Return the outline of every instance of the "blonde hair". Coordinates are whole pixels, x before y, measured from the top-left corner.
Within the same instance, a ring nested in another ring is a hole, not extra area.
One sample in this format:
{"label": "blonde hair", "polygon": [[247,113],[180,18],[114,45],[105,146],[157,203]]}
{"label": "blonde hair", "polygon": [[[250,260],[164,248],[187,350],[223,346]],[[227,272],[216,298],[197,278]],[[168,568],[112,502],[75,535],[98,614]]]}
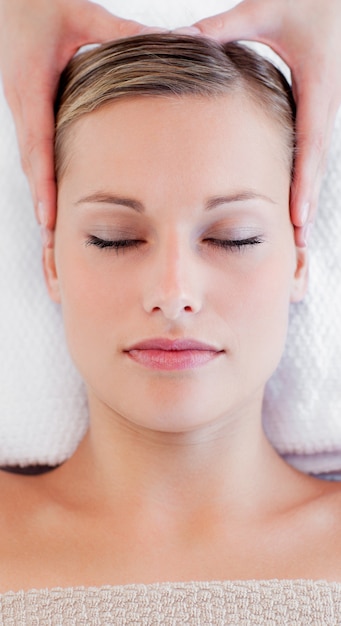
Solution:
{"label": "blonde hair", "polygon": [[221,44],[210,39],[202,37],[166,33],[143,35],[126,38],[102,45],[77,55],[69,62],[61,77],[55,105],[56,124],[55,131],[55,169],[57,181],[61,179],[66,167],[67,138],[70,127],[81,117],[112,101],[137,96],[197,96],[214,97],[236,92],[242,93],[250,98],[278,123],[283,132],[289,167],[293,169],[295,106],[290,86],[280,71],[268,61],[248,48],[236,43]]}

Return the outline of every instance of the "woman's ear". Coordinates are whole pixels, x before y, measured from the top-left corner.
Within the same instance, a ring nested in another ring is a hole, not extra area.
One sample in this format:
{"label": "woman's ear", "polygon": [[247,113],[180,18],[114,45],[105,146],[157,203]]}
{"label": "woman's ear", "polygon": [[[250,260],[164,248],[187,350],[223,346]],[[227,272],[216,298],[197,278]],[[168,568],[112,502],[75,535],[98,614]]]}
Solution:
{"label": "woman's ear", "polygon": [[293,279],[291,290],[291,294],[290,301],[295,302],[302,300],[307,290],[308,285],[309,265],[308,255],[308,251],[307,247],[303,248],[296,246],[296,267]]}
{"label": "woman's ear", "polygon": [[44,246],[43,251],[43,266],[44,274],[48,292],[52,300],[58,303],[61,303],[60,294],[59,281],[56,267],[55,256],[55,247],[48,247]]}

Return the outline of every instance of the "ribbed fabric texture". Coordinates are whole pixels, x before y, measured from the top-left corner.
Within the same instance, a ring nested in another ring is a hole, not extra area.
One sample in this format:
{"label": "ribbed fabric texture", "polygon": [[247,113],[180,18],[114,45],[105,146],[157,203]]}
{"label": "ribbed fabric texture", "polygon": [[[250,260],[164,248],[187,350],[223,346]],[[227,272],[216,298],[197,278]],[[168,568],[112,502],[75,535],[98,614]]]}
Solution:
{"label": "ribbed fabric texture", "polygon": [[214,582],[163,583],[116,586],[58,588],[3,593],[0,597],[0,626],[107,626],[111,625],[140,626],[221,626],[225,625],[262,626],[335,626],[341,624],[341,583],[300,579],[292,580],[257,580]]}

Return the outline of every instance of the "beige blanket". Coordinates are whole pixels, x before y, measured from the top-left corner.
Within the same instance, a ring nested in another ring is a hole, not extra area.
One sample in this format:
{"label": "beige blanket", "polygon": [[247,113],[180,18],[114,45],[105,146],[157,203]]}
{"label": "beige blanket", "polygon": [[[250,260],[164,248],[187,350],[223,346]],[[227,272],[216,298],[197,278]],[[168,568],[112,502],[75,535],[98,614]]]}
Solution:
{"label": "beige blanket", "polygon": [[341,624],[341,583],[298,579],[294,580],[273,580],[228,581],[224,582],[202,582],[142,584],[118,586],[56,588],[13,592],[6,592],[0,596],[0,626],[107,626],[111,625],[140,626],[221,626],[226,625],[261,626],[336,626]]}

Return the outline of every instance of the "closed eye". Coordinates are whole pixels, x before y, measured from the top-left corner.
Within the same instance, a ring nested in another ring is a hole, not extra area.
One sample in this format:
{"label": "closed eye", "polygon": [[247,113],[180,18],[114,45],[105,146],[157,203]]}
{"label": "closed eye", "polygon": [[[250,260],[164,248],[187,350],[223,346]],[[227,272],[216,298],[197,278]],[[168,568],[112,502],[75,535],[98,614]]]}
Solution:
{"label": "closed eye", "polygon": [[263,239],[258,236],[256,236],[249,238],[245,239],[231,240],[225,240],[210,238],[204,240],[209,241],[211,245],[219,247],[228,250],[238,250],[245,249],[245,247],[259,244],[263,243]]}
{"label": "closed eye", "polygon": [[140,240],[127,239],[117,240],[107,240],[94,236],[90,236],[87,240],[85,245],[88,246],[93,245],[101,249],[106,248],[116,249],[117,253],[121,248],[123,252],[125,248],[132,247],[138,248],[139,244],[144,243]]}
{"label": "closed eye", "polygon": [[[127,248],[138,248],[144,241],[131,239],[113,240],[108,240],[96,237],[97,236],[90,236],[86,241],[85,245],[88,246],[93,245],[101,249],[107,248],[111,249],[115,249],[117,253],[120,251],[124,252]],[[245,239],[231,240],[227,240],[212,238],[207,238],[203,240],[208,242],[213,246],[226,250],[230,250],[235,251],[244,249],[248,246],[252,246],[263,243],[263,239],[258,236]]]}

